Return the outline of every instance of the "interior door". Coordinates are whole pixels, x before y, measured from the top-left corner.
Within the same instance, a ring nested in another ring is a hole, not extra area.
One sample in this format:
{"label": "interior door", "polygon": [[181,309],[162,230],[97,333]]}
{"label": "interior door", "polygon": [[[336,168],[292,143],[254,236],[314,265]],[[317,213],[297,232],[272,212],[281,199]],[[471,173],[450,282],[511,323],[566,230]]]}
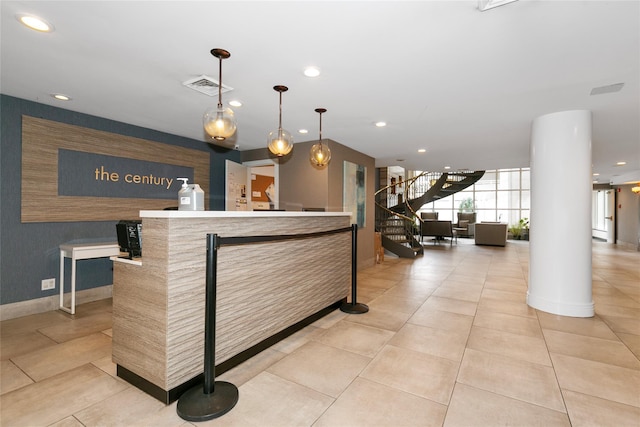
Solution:
{"label": "interior door", "polygon": [[247,181],[248,171],[246,167],[242,165],[226,159],[225,164],[226,177],[225,190],[225,211],[244,211],[248,210],[247,199]]}
{"label": "interior door", "polygon": [[615,243],[615,210],[616,205],[615,198],[615,190],[608,190],[606,193],[605,218],[606,236],[607,243]]}

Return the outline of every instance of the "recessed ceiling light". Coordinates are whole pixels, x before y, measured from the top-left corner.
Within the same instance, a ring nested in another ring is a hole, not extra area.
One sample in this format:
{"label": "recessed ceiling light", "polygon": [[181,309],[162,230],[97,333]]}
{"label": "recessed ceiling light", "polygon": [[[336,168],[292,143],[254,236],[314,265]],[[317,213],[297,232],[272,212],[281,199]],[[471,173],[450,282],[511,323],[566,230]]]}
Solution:
{"label": "recessed ceiling light", "polygon": [[58,100],[64,101],[68,101],[72,99],[68,96],[63,94],[51,94],[51,96]]}
{"label": "recessed ceiling light", "polygon": [[318,77],[320,74],[320,69],[314,66],[310,66],[310,67],[305,68],[304,73],[305,76],[310,77]]}
{"label": "recessed ceiling light", "polygon": [[597,173],[593,173],[593,176],[598,176],[601,174]]}
{"label": "recessed ceiling light", "polygon": [[446,170],[450,170],[452,168],[449,166],[444,166],[445,171]]}
{"label": "recessed ceiling light", "polygon": [[230,102],[229,100],[229,105],[230,105],[234,107],[241,107],[242,105],[242,103],[240,101],[236,100],[231,100]]}
{"label": "recessed ceiling light", "polygon": [[418,149],[418,153],[425,153],[426,151],[426,149]]}
{"label": "recessed ceiling light", "polygon": [[300,129],[297,131],[301,134],[307,134],[308,132],[308,130],[306,129]]}
{"label": "recessed ceiling light", "polygon": [[626,165],[626,162],[624,161],[620,161],[616,163],[616,166],[622,166]]}
{"label": "recessed ceiling light", "polygon": [[17,14],[16,17],[22,24],[34,30],[42,32],[50,32],[54,31],[53,25],[49,23],[45,20],[36,16],[27,14]]}
{"label": "recessed ceiling light", "polygon": [[383,121],[378,121],[380,122],[376,122],[375,125],[377,127],[384,127],[388,124],[387,123]]}

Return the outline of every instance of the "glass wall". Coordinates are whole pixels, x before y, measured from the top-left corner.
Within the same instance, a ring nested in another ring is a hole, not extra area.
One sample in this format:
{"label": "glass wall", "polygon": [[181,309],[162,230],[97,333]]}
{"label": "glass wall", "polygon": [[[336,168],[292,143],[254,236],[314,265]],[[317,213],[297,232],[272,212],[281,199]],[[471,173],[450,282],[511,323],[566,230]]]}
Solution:
{"label": "glass wall", "polygon": [[457,223],[457,213],[464,210],[477,212],[477,222],[486,221],[492,221],[507,222],[510,226],[517,224],[521,218],[529,218],[530,202],[530,168],[516,168],[510,169],[488,170],[480,180],[470,187],[451,196],[430,203],[422,207],[420,211],[438,212],[438,218],[442,220],[450,220]]}

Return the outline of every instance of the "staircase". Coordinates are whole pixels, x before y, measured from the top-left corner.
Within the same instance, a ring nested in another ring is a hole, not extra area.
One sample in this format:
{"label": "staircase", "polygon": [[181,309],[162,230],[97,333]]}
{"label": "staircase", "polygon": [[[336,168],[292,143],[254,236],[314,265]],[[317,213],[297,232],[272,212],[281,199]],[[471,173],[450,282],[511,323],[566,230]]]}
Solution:
{"label": "staircase", "polygon": [[401,194],[398,189],[399,184],[383,187],[375,193],[376,217],[376,231],[381,232],[383,247],[402,258],[413,258],[424,253],[423,247],[418,240],[421,220],[416,213],[423,205],[456,193],[474,184],[484,175],[484,171],[442,173],[436,172],[425,172],[404,182],[404,190]]}

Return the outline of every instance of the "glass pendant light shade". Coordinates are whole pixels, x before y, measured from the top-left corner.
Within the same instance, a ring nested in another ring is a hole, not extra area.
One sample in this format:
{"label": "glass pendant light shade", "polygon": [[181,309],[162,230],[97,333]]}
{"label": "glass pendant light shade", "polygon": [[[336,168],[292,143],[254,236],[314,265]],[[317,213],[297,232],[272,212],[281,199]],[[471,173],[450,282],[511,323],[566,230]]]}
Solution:
{"label": "glass pendant light shade", "polygon": [[203,120],[204,128],[208,135],[217,141],[223,141],[227,138],[231,137],[235,133],[237,126],[236,120],[233,111],[229,108],[211,108],[204,113]]}
{"label": "glass pendant light shade", "polygon": [[322,142],[318,142],[312,146],[310,153],[310,158],[311,162],[317,166],[323,166],[327,165],[330,161],[331,157],[331,152],[328,146]]}
{"label": "glass pendant light shade", "polygon": [[293,148],[293,138],[290,133],[282,128],[282,93],[288,90],[287,86],[277,85],[273,89],[279,93],[279,121],[278,130],[270,132],[267,141],[269,151],[279,157],[285,156],[291,152]]}
{"label": "glass pendant light shade", "polygon": [[310,151],[310,159],[311,163],[317,166],[321,167],[326,166],[330,162],[331,156],[331,152],[328,145],[322,143],[322,114],[328,110],[322,108],[318,108],[314,110],[319,113],[320,117],[319,136],[319,142],[313,145]]}
{"label": "glass pendant light shade", "polygon": [[236,132],[237,124],[233,111],[229,108],[223,108],[222,99],[222,60],[230,57],[230,53],[224,49],[216,48],[211,50],[212,55],[219,59],[218,103],[217,106],[206,111],[203,117],[203,125],[206,133],[216,141],[220,142],[230,137]]}
{"label": "glass pendant light shade", "polygon": [[289,132],[285,130],[280,128],[280,129],[270,132],[268,139],[268,147],[269,151],[279,157],[285,156],[291,152],[293,148],[293,137]]}

